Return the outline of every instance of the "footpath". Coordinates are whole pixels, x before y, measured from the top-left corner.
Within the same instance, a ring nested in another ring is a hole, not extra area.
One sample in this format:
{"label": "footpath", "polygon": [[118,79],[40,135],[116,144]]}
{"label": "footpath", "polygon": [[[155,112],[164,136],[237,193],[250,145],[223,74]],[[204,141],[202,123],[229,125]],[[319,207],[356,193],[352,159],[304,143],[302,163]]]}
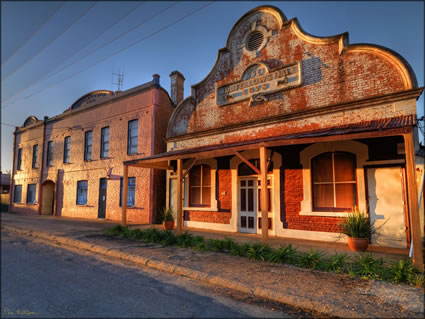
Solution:
{"label": "footpath", "polygon": [[307,310],[318,312],[327,316],[346,318],[424,318],[424,289],[380,281],[365,280],[344,275],[335,274],[283,265],[252,261],[246,258],[242,258],[220,253],[200,252],[189,249],[163,246],[104,236],[102,232],[117,223],[108,221],[94,221],[46,216],[32,216],[10,213],[1,213],[1,229],[18,235],[29,236],[56,245],[84,250],[123,260],[169,273],[186,277],[221,287],[249,294],[257,298],[262,298]]}

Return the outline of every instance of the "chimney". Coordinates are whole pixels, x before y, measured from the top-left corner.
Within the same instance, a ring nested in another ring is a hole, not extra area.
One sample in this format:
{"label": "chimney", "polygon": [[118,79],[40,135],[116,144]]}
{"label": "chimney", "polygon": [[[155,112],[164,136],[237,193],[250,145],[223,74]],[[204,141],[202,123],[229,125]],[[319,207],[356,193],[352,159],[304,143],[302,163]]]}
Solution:
{"label": "chimney", "polygon": [[184,96],[184,83],[185,79],[183,75],[178,71],[174,71],[170,74],[171,84],[171,99],[175,105],[177,105],[183,100]]}
{"label": "chimney", "polygon": [[160,75],[158,74],[154,74],[152,75],[153,79],[153,83],[156,87],[160,87]]}

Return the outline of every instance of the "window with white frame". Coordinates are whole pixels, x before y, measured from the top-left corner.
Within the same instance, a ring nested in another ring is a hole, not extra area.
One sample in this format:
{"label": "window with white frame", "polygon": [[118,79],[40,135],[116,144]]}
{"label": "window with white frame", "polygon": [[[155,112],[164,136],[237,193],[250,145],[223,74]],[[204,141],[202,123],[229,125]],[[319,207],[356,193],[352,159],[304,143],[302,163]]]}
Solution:
{"label": "window with white frame", "polygon": [[188,184],[189,192],[189,207],[207,207],[211,206],[211,166],[204,164],[200,164],[202,165],[197,165],[192,168],[189,173],[189,186]]}
{"label": "window with white frame", "polygon": [[87,204],[87,199],[88,185],[88,181],[86,180],[82,180],[84,181],[78,181],[77,184],[77,197],[76,201],[77,205],[83,205]]}
{"label": "window with white frame", "polygon": [[325,152],[311,159],[313,211],[351,211],[352,207],[357,206],[356,156],[347,152]]}

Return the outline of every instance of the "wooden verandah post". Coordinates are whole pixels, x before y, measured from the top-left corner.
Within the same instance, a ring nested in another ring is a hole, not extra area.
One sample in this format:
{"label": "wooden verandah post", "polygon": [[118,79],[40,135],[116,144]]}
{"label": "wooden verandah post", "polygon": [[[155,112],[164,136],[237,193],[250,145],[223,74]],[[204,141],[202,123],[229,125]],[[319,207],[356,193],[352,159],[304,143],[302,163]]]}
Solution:
{"label": "wooden verandah post", "polygon": [[179,236],[182,232],[182,179],[182,168],[183,164],[182,159],[177,159],[177,210],[177,233]]}
{"label": "wooden verandah post", "polygon": [[122,203],[122,217],[121,224],[124,228],[127,224],[127,203],[128,183],[128,166],[124,164],[123,180],[123,184]]}
{"label": "wooden verandah post", "polygon": [[406,167],[406,173],[408,194],[409,212],[411,232],[411,243],[413,246],[413,262],[414,266],[423,271],[424,264],[423,260],[422,243],[421,237],[419,213],[418,204],[418,198],[416,181],[415,170],[415,156],[414,147],[413,132],[411,131],[408,133],[403,134],[404,141],[405,145]]}
{"label": "wooden verandah post", "polygon": [[260,176],[262,190],[261,193],[261,209],[262,223],[261,227],[262,231],[262,239],[264,244],[267,244],[269,239],[268,236],[268,216],[267,193],[267,152],[265,147],[260,147],[260,164],[261,178]]}

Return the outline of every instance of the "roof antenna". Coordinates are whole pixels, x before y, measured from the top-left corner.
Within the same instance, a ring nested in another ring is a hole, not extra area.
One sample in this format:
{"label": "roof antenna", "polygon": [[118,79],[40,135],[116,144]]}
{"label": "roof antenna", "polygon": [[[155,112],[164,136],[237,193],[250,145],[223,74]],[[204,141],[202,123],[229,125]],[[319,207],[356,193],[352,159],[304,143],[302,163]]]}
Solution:
{"label": "roof antenna", "polygon": [[121,92],[122,90],[123,82],[124,78],[124,74],[123,72],[122,74],[120,69],[118,73],[114,73],[113,71],[112,75],[113,77],[116,76],[117,80],[117,81],[112,83],[112,84],[117,86],[117,88],[116,92]]}

